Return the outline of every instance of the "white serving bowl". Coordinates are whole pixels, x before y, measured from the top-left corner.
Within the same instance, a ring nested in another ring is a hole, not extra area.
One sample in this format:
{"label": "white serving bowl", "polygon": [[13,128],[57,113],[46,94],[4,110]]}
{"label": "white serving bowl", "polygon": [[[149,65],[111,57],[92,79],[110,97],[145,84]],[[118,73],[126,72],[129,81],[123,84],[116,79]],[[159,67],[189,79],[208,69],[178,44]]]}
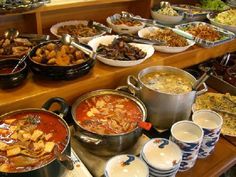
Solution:
{"label": "white serving bowl", "polygon": [[142,160],[137,157],[133,155],[128,155],[124,154],[126,155],[119,155],[112,158],[108,161],[105,167],[105,176],[108,177],[132,177],[130,176],[137,177],[148,177],[149,175],[149,171],[147,165]]}
{"label": "white serving bowl", "polygon": [[210,14],[208,14],[207,17],[211,23],[211,24],[216,26],[230,31],[236,33],[236,26],[231,25],[227,25],[219,23],[214,20],[214,18],[212,18],[211,19]]}
{"label": "white serving bowl", "polygon": [[142,156],[145,161],[151,166],[155,169],[160,171],[169,170],[176,168],[178,167],[182,159],[182,153],[179,147],[174,143],[173,142],[166,139],[160,138],[155,138],[153,139],[152,139],[145,144],[142,150]]}
{"label": "white serving bowl", "polygon": [[151,14],[152,18],[156,20],[160,23],[167,25],[171,25],[178,24],[183,20],[184,16],[183,14],[178,16],[173,16],[160,14],[156,11],[151,10]]}
{"label": "white serving bowl", "polygon": [[146,23],[141,22],[142,24],[143,25],[129,26],[123,24],[121,25],[115,25],[112,21],[112,19],[117,19],[121,18],[121,15],[119,14],[115,14],[112,16],[107,18],[106,20],[109,27],[113,29],[112,30],[119,34],[136,34],[140,29],[144,28],[145,24]]}
{"label": "white serving bowl", "polygon": [[[155,50],[154,49],[152,46],[143,44],[130,43],[131,45],[139,48],[144,52],[146,53],[146,57],[145,58],[133,61],[125,61],[109,59],[104,57],[98,56],[97,59],[102,62],[106,64],[111,66],[126,67],[134,66],[139,64],[143,62],[147,59],[151,57],[154,53]],[[89,41],[88,45],[96,52],[97,48],[98,48],[99,44],[107,45],[111,44],[114,39],[115,38],[119,37],[115,35],[106,35],[94,39],[90,41]]]}
{"label": "white serving bowl", "polygon": [[[54,25],[50,28],[50,32],[54,35],[59,38],[61,37],[57,32],[60,27],[70,25],[75,25],[82,24],[87,25],[88,23],[88,21],[84,20],[74,20],[70,21],[67,21],[58,23]],[[81,42],[86,43],[92,39],[103,35],[107,32],[103,31],[104,32],[100,32],[102,33],[94,36],[88,37],[77,37],[77,39]],[[92,22],[95,24],[98,24],[105,27],[104,25],[96,22]]]}
{"label": "white serving bowl", "polygon": [[[191,40],[189,40],[187,39],[189,45],[187,46],[182,47],[178,47],[162,46],[154,45],[155,50],[165,53],[178,53],[182,52],[186,50],[195,44],[195,42]],[[142,38],[144,38],[144,36],[159,29],[158,27],[147,27],[145,28],[144,28],[138,31],[138,36]]]}

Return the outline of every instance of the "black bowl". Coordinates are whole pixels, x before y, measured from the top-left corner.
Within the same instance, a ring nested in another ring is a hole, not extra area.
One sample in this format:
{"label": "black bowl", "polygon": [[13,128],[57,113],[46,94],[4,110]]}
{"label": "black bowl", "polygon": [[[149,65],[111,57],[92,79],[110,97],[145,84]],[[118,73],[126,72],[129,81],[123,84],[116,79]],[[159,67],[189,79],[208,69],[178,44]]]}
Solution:
{"label": "black bowl", "polygon": [[25,79],[26,79],[28,74],[28,70],[26,62],[23,62],[14,73],[11,73],[11,72],[18,62],[20,60],[16,58],[12,58],[10,59],[4,59],[0,60],[0,87],[4,89],[11,88],[18,86],[23,83]]}
{"label": "black bowl", "polygon": [[[79,64],[64,66],[56,66],[44,64],[39,63],[33,60],[32,57],[35,56],[37,49],[49,43],[54,43],[58,44],[61,42],[58,40],[52,40],[54,41],[50,41],[44,42],[38,45],[31,50],[29,55],[28,58],[29,66],[32,72],[37,75],[52,80],[70,80],[75,79],[88,73],[94,65],[95,64],[95,60],[91,58],[88,57],[88,60],[83,63]],[[89,46],[85,45],[87,47],[92,50],[93,49]]]}

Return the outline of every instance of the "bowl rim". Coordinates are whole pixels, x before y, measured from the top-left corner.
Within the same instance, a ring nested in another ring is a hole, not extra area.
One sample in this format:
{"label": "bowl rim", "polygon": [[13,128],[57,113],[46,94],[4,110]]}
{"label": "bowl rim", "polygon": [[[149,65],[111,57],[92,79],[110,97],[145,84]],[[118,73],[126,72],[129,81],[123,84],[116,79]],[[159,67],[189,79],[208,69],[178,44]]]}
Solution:
{"label": "bowl rim", "polygon": [[[27,68],[27,64],[24,60],[21,64],[23,64],[23,67],[22,67],[17,71],[13,73],[9,73],[3,74],[0,73],[0,76],[7,76],[17,74],[23,71]],[[1,59],[0,61],[0,65],[2,65],[1,61],[2,62],[6,61],[5,62],[9,61],[18,61],[21,59],[17,58],[9,58],[5,59]],[[16,62],[15,66],[17,63],[18,62]],[[6,65],[8,65],[7,63]],[[9,65],[11,65],[10,63]]]}

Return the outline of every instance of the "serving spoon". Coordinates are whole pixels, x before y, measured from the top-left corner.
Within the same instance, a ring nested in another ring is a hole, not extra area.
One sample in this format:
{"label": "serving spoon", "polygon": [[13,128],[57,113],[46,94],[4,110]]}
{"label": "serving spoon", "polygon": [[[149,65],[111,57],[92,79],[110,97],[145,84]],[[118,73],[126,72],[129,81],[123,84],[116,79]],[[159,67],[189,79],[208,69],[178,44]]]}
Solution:
{"label": "serving spoon", "polygon": [[11,28],[9,29],[4,32],[4,36],[6,39],[13,40],[19,36],[19,31],[18,30],[14,28]]}

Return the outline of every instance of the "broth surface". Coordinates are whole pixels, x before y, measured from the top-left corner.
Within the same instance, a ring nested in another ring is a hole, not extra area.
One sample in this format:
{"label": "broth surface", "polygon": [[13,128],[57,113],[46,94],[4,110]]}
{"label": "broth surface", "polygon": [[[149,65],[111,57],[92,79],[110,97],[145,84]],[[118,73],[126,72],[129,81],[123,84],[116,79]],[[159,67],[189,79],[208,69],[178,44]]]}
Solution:
{"label": "broth surface", "polygon": [[172,94],[183,94],[192,91],[192,84],[191,80],[184,76],[180,74],[178,74],[171,72],[159,71],[155,71],[157,72],[152,72],[145,75],[141,78],[141,80],[148,88],[165,93]]}
{"label": "broth surface", "polygon": [[138,122],[142,120],[143,115],[140,109],[137,104],[133,101],[127,98],[117,95],[113,95],[109,94],[107,95],[101,95],[92,97],[80,103],[76,110],[76,118],[79,124],[84,128],[92,132],[100,134],[120,134],[129,132],[136,128],[138,124]]}
{"label": "broth surface", "polygon": [[45,113],[35,112],[30,113],[27,112],[23,113],[19,113],[5,118],[0,121],[0,172],[22,172],[32,170],[42,166],[54,158],[54,149],[57,145],[59,152],[63,151],[67,142],[67,130],[63,123],[57,118]]}

